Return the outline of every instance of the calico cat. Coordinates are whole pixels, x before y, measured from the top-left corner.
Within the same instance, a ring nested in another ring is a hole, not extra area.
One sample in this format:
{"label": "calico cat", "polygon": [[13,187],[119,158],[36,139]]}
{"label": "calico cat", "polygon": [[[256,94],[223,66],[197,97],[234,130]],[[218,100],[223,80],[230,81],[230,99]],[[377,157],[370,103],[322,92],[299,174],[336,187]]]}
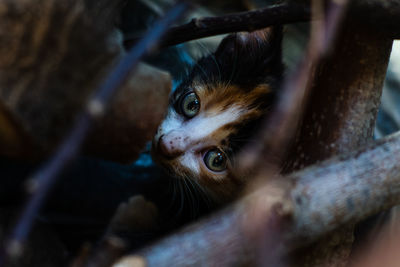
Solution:
{"label": "calico cat", "polygon": [[[250,141],[260,122],[267,116],[276,96],[282,80],[283,68],[281,56],[282,27],[274,27],[248,33],[239,33],[229,35],[223,39],[215,52],[199,60],[187,76],[170,96],[170,101],[167,113],[153,139],[151,153],[154,161],[165,169],[174,182],[174,190],[165,189],[164,196],[159,200],[152,199],[148,202],[143,196],[136,196],[120,206],[110,224],[109,230],[104,240],[124,240],[121,249],[127,251],[150,240],[155,236],[168,232],[221,206],[237,197],[249,178],[234,176],[235,157],[245,144]],[[105,246],[114,242],[102,242]],[[162,182],[170,181],[163,178]],[[153,224],[153,229],[148,228]]]}
{"label": "calico cat", "polygon": [[235,156],[251,138],[260,122],[267,116],[281,82],[284,68],[281,55],[282,27],[278,26],[248,33],[238,33],[229,35],[222,40],[216,52],[200,59],[187,76],[170,96],[170,102],[166,117],[160,125],[152,143],[152,156],[155,162],[159,164],[173,177],[196,185],[211,198],[217,202],[222,203],[230,200],[235,197],[246,182],[246,177],[237,177],[231,173],[235,165]]}

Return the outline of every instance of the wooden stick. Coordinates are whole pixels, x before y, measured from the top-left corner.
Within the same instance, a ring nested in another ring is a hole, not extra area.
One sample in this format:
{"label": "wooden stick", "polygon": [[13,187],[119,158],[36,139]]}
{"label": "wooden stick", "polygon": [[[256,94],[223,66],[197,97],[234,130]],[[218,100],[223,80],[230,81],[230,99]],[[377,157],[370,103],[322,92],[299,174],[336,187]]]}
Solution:
{"label": "wooden stick", "polygon": [[170,11],[163,19],[158,22],[155,26],[116,66],[110,73],[103,83],[99,87],[93,97],[89,100],[87,109],[79,118],[70,133],[66,138],[50,161],[32,175],[31,180],[35,182],[35,192],[29,200],[11,236],[6,249],[9,255],[19,255],[23,245],[31,229],[38,211],[42,205],[48,193],[55,183],[59,174],[66,166],[77,154],[92,124],[94,119],[102,114],[111,97],[115,92],[126,80],[128,76],[136,66],[141,58],[158,42],[171,24],[179,18],[186,9],[186,4],[180,3],[173,7]]}
{"label": "wooden stick", "polygon": [[[160,46],[165,47],[193,40],[216,35],[242,31],[252,31],[274,25],[310,21],[310,11],[308,7],[309,6],[290,3],[291,4],[282,4],[253,11],[237,13],[216,17],[211,17],[195,18],[186,24],[170,28],[166,34],[164,39],[160,42]],[[136,39],[127,39],[124,44],[128,47],[135,43]]]}
{"label": "wooden stick", "polygon": [[343,224],[359,221],[372,214],[400,203],[400,133],[397,133],[350,155],[335,158],[291,175],[276,180],[260,188],[231,207],[195,224],[172,236],[134,255],[120,260],[121,266],[130,267],[129,262],[140,262],[145,263],[149,266],[182,266],[195,265],[230,266],[234,263],[238,265],[242,263],[253,264],[257,260],[254,253],[257,249],[253,238],[259,231],[262,225],[268,233],[276,229],[270,227],[275,215],[279,215],[282,239],[276,239],[276,252],[288,251],[304,246]]}

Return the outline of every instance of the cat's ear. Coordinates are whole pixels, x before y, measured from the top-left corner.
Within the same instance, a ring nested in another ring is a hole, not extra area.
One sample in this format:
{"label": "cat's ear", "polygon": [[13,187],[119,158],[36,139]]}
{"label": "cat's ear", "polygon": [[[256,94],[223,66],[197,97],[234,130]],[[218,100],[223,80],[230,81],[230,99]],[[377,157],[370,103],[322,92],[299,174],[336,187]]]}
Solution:
{"label": "cat's ear", "polygon": [[248,75],[250,70],[254,74],[264,75],[278,70],[280,73],[282,68],[282,26],[275,26],[260,30],[249,32],[244,32],[232,34],[229,35],[222,40],[214,55],[220,64],[221,67],[229,68],[229,66],[234,67],[240,76],[240,74],[244,74]]}

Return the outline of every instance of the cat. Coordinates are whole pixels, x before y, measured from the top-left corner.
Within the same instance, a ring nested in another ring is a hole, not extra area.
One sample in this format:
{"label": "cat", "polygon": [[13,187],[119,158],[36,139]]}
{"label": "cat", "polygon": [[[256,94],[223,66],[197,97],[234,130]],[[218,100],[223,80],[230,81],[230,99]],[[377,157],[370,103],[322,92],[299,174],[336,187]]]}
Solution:
{"label": "cat", "polygon": [[165,118],[161,123],[153,139],[151,151],[153,160],[164,168],[169,175],[187,184],[194,185],[216,203],[224,203],[233,199],[237,196],[247,181],[248,177],[239,177],[232,175],[235,165],[235,157],[245,144],[250,141],[260,122],[266,117],[273,104],[280,86],[284,70],[281,45],[282,41],[282,26],[275,26],[268,28],[248,33],[237,33],[226,36],[221,42],[215,52],[200,59],[176,89],[170,95],[168,111]]}
{"label": "cat", "polygon": [[[282,27],[276,26],[249,33],[237,33],[226,36],[221,42],[215,52],[198,60],[189,73],[170,95],[168,110],[152,141],[151,154],[154,161],[163,167],[174,182],[174,191],[165,190],[166,198],[162,198],[161,203],[146,200],[143,196],[134,196],[127,203],[121,204],[113,218],[103,243],[105,247],[113,242],[106,240],[120,240],[124,245],[120,247],[121,254],[134,246],[132,240],[139,240],[139,246],[151,239],[143,241],[143,236],[164,234],[237,198],[250,177],[239,177],[233,174],[235,165],[235,157],[247,142],[253,141],[252,136],[263,119],[267,116],[276,98],[282,79],[284,69],[281,50],[282,34]],[[153,229],[147,229],[153,224]],[[168,203],[171,199],[173,203]]]}

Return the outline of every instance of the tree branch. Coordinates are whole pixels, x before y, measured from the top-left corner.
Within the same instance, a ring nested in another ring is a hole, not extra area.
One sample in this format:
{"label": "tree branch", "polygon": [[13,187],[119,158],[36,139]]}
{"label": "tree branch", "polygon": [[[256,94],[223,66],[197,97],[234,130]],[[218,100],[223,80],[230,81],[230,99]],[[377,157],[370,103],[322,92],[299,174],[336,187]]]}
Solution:
{"label": "tree branch", "polygon": [[[193,40],[216,35],[242,31],[252,31],[274,25],[310,21],[310,11],[308,7],[309,6],[290,3],[291,4],[282,4],[253,11],[231,14],[223,16],[215,17],[194,18],[188,23],[183,25],[170,28],[160,43],[162,47],[174,45]],[[135,43],[136,39],[129,40],[129,39],[124,42],[128,47]]]}
{"label": "tree branch", "polygon": [[[249,145],[240,155],[239,164],[239,170],[253,169],[261,166],[265,166],[264,162],[268,162],[274,159],[276,165],[280,165],[282,158],[295,134],[303,113],[307,102],[311,84],[315,75],[315,68],[319,64],[330,49],[334,40],[337,35],[337,30],[342,21],[343,16],[347,8],[347,4],[344,0],[342,4],[338,4],[332,3],[325,15],[320,27],[313,27],[311,38],[306,54],[294,72],[287,77],[283,85],[276,105],[262,126],[260,131],[261,135],[258,139],[263,142]],[[315,16],[322,17],[322,14],[315,14]]]}
{"label": "tree branch", "polygon": [[389,38],[396,39],[400,38],[400,27],[397,26],[400,25],[400,0],[352,0],[351,3],[352,14],[354,18],[357,18],[361,24],[362,28],[368,29],[372,28],[377,31]]}
{"label": "tree branch", "polygon": [[[198,264],[203,263],[207,258],[207,264],[223,266],[233,263],[239,264],[258,261],[254,252],[259,250],[260,243],[249,241],[251,235],[259,235],[261,239],[267,236],[263,233],[271,233],[270,229],[265,229],[267,223],[271,217],[271,212],[280,206],[285,208],[278,208],[280,214],[293,220],[286,220],[282,246],[291,250],[305,245],[343,224],[358,221],[375,212],[386,205],[392,205],[400,200],[395,194],[388,196],[389,200],[369,209],[362,205],[362,209],[355,210],[354,206],[363,203],[374,202],[376,197],[385,198],[387,187],[381,191],[372,193],[374,181],[374,174],[365,179],[358,179],[356,184],[352,179],[367,176],[363,171],[369,163],[365,160],[358,159],[360,165],[355,164],[358,173],[353,177],[354,166],[349,163],[342,164],[342,159],[326,168],[322,166],[295,177],[291,176],[287,178],[295,183],[295,187],[287,194],[299,203],[294,202],[286,203],[283,192],[278,190],[279,200],[273,204],[265,202],[274,193],[267,186],[253,194],[236,206],[237,210],[229,210],[215,216],[192,232],[186,232],[166,240],[156,247],[143,251],[144,258],[134,258],[134,260],[145,261],[151,266],[159,264],[176,265]],[[352,122],[357,122],[356,137],[345,140],[352,144],[352,148],[364,143],[371,137],[371,125],[375,117],[376,105],[372,105],[371,119],[367,120],[349,113]],[[381,72],[385,67],[390,40],[383,38],[384,47],[378,71],[369,78],[375,79],[371,85],[373,89],[380,88],[381,78]],[[321,49],[326,53],[331,47],[332,34],[326,34],[314,49],[310,49],[313,56],[318,55],[317,57],[311,57],[311,63],[316,64]],[[277,116],[277,125],[282,124],[272,131],[267,131],[270,135],[285,139],[285,133],[292,131],[277,131],[276,129],[293,129],[283,124],[291,125]],[[306,63],[302,73],[289,88],[305,87],[307,82],[303,80],[309,75],[303,74],[310,72],[309,67]],[[340,127],[336,130],[343,132],[342,138],[337,139],[341,146],[345,147],[344,137],[352,132],[351,128]],[[379,96],[379,90],[371,91],[371,102],[375,103]],[[358,85],[353,83],[359,78],[348,79],[349,84],[357,89]],[[323,194],[319,195],[314,192],[324,185]],[[350,15],[358,11],[355,4],[350,11]],[[366,202],[362,193],[372,196]],[[392,165],[392,171],[397,174],[399,169]],[[362,16],[360,22],[364,22],[369,14]],[[345,102],[346,107],[350,109],[355,106]],[[271,144],[269,147],[286,142],[282,141]],[[329,23],[329,15],[327,29],[336,24]],[[371,157],[379,151],[375,151],[365,157]],[[307,194],[311,187],[315,195]],[[156,255],[158,250],[163,251],[163,255]],[[335,176],[339,170],[346,173]],[[307,200],[303,207],[301,205],[303,198]],[[264,174],[264,179],[270,176],[269,172]],[[398,177],[388,183],[398,182]],[[286,212],[289,205],[293,210]],[[291,104],[298,101],[286,101]],[[391,179],[389,170],[387,179]],[[346,191],[342,195],[336,192]],[[326,198],[324,202],[317,198]],[[197,246],[194,242],[200,243],[201,247]],[[365,52],[359,50],[360,56]],[[287,110],[293,113],[294,108]],[[344,61],[352,59],[348,56]],[[292,95],[292,99],[300,99]],[[357,2],[361,7],[363,2]],[[360,63],[354,59],[354,64]],[[391,157],[389,152],[385,157]],[[375,57],[369,59],[374,62]],[[303,211],[308,208],[309,213]],[[232,259],[232,255],[239,256]],[[245,219],[251,222],[244,223]],[[209,238],[200,238],[204,235]],[[264,157],[261,162],[266,162]],[[396,188],[396,194],[400,188]],[[315,208],[312,212],[310,207]],[[257,155],[266,153],[261,152]]]}
{"label": "tree branch", "polygon": [[[315,75],[309,102],[299,134],[293,149],[288,155],[293,162],[288,166],[286,171],[290,172],[294,169],[300,169],[319,160],[323,160],[336,154],[350,151],[363,145],[372,140],[373,131],[377,112],[379,107],[381,93],[391,50],[392,40],[371,29],[366,30],[357,26],[353,18],[348,17],[328,57],[319,65]],[[304,157],[297,156],[304,153]],[[347,69],[353,70],[349,73]]]}
{"label": "tree branch", "polygon": [[170,10],[164,18],[158,22],[150,32],[121,60],[109,74],[90,100],[89,98],[87,110],[82,113],[70,133],[65,139],[55,154],[47,164],[40,169],[30,178],[35,184],[33,196],[29,200],[13,232],[7,248],[8,253],[12,255],[19,255],[23,244],[32,227],[36,215],[48,193],[55,183],[59,174],[66,166],[77,154],[95,118],[103,114],[105,107],[108,103],[115,92],[127,79],[141,59],[157,42],[164,34],[168,26],[174,22],[186,9],[186,4],[180,3]]}
{"label": "tree branch", "polygon": [[185,229],[179,233],[165,239],[133,256],[127,257],[121,260],[129,267],[130,262],[143,262],[150,266],[181,266],[206,264],[216,266],[229,266],[233,263],[238,265],[242,263],[253,264],[257,260],[254,254],[257,248],[252,236],[260,233],[271,232],[269,223],[276,215],[280,216],[282,241],[275,239],[277,250],[289,252],[295,249],[306,245],[332,230],[344,224],[360,221],[368,216],[384,209],[400,203],[400,167],[398,163],[400,159],[400,132],[378,142],[374,145],[347,156],[338,157],[309,168],[286,177],[280,178],[260,188],[231,207]]}
{"label": "tree branch", "polygon": [[[303,120],[297,134],[295,143],[286,155],[290,159],[285,161],[284,171],[288,173],[305,167],[338,154],[351,152],[372,141],[372,137],[391,48],[392,40],[373,29],[366,29],[355,22],[352,14],[358,11],[354,9],[349,11],[335,41],[331,45],[330,52],[317,66],[310,88],[310,96]],[[292,255],[292,260],[299,266],[313,265],[317,262],[329,262],[339,266],[348,260],[353,242],[353,225],[349,225],[331,233],[311,246]]]}
{"label": "tree branch", "polygon": [[[216,17],[193,18],[189,23],[182,25],[173,27],[169,29],[164,39],[160,42],[160,46],[163,47],[174,45],[197,39],[223,34],[242,31],[252,31],[275,25],[279,25],[302,22],[308,22],[311,18],[310,9],[308,4],[296,4],[291,2],[253,11],[237,13]],[[400,0],[369,0],[365,1],[361,0],[353,0],[351,10],[352,16],[358,19],[360,23],[360,27],[367,28],[373,28],[382,32],[388,37],[395,39],[400,37],[400,28],[396,25],[400,25]],[[131,47],[138,39],[126,39],[125,42],[126,47]]]}
{"label": "tree branch", "polygon": [[318,166],[314,166],[288,176],[296,184],[290,194],[295,206],[294,219],[295,223],[289,236],[288,240],[292,240],[296,244],[314,240],[318,237],[346,223],[357,222],[371,215],[400,203],[400,167],[398,163],[400,156],[400,131],[369,146],[345,156],[340,156],[324,162]]}

